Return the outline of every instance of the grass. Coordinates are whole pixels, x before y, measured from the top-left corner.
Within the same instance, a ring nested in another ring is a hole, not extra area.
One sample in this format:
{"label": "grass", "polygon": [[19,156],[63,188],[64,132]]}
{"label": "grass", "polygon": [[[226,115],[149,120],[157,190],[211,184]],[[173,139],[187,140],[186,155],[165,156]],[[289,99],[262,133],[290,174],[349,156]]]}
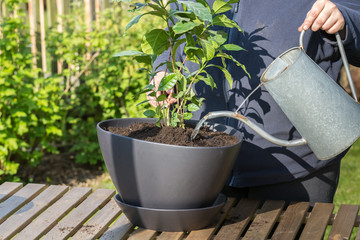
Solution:
{"label": "grass", "polygon": [[[359,165],[360,151],[360,138],[353,145],[342,161],[341,166],[340,176],[339,183],[334,199],[334,213],[338,212],[339,206],[342,204],[353,204],[360,205],[360,169]],[[359,227],[354,227],[350,240],[354,240]],[[331,227],[328,227],[324,239],[326,239],[329,234]]]}
{"label": "grass", "polygon": [[351,148],[342,161],[341,166],[340,178],[338,188],[335,195],[334,201],[335,207],[336,212],[341,204],[360,204],[360,161],[359,162],[360,156],[360,138]]}

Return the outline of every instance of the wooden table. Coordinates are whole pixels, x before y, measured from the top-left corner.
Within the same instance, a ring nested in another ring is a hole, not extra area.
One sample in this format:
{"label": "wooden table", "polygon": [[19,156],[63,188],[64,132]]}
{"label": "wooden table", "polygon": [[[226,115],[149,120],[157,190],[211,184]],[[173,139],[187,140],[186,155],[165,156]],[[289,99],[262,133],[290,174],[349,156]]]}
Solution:
{"label": "wooden table", "polygon": [[[115,191],[108,189],[98,189],[94,191],[90,188],[70,188],[66,186],[37,184],[28,184],[24,186],[20,183],[6,182],[0,185],[0,239],[65,239],[69,238],[74,239],[176,239],[222,239],[226,240],[237,239],[282,239],[286,240],[297,239],[311,240],[322,239],[327,227],[331,228],[328,239],[349,239],[354,227],[360,227],[359,205],[341,205],[337,213],[333,214],[334,204],[317,203],[310,211],[308,202],[293,203],[285,209],[283,201],[268,200],[261,206],[257,200],[240,199],[237,204],[235,199],[229,198],[217,220],[208,228],[187,233],[181,232],[159,232],[138,228],[132,225],[123,214],[113,199]],[[355,239],[360,240],[360,230],[356,230]]]}

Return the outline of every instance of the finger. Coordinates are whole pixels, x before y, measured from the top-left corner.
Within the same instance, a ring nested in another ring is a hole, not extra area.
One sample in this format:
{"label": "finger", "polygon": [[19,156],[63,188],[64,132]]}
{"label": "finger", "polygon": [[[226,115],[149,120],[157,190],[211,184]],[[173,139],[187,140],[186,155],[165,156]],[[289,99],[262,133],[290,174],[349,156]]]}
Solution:
{"label": "finger", "polygon": [[331,12],[326,11],[322,11],[314,21],[311,27],[311,30],[315,32],[321,29],[323,29],[323,25],[328,21],[329,21],[329,25],[333,25],[335,23],[335,19],[334,18],[330,18],[331,14]]}
{"label": "finger", "polygon": [[323,30],[330,34],[333,34],[341,30],[345,27],[345,20],[343,16],[339,10],[338,10],[334,12],[324,24],[322,27],[322,31]]}
{"label": "finger", "polygon": [[300,31],[304,29],[304,30],[308,30],[312,25],[315,20],[319,15],[320,13],[323,9],[325,5],[325,2],[323,1],[316,1],[313,5],[309,12],[308,12],[304,21],[299,28],[299,32]]}
{"label": "finger", "polygon": [[338,22],[335,22],[335,24],[325,31],[330,34],[336,34],[334,33],[338,32],[344,28],[344,24],[340,21],[336,21]]}

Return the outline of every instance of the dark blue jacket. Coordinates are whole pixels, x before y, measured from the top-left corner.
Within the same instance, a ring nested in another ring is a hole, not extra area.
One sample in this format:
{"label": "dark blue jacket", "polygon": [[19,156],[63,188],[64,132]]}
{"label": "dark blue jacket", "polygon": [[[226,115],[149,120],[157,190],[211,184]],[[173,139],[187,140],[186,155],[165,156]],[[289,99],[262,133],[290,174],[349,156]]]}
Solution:
{"label": "dark blue jacket", "polygon": [[[315,1],[311,0],[292,1],[276,0],[242,0],[227,14],[243,29],[244,35],[235,28],[228,30],[229,38],[228,42],[238,44],[247,50],[233,53],[234,58],[244,65],[251,76],[250,80],[241,68],[229,62],[228,69],[232,74],[234,82],[231,90],[222,72],[215,68],[210,71],[217,85],[217,89],[212,90],[203,83],[196,83],[195,88],[196,93],[201,97],[207,98],[200,110],[194,114],[194,119],[199,119],[210,111],[225,110],[235,111],[245,98],[260,82],[260,76],[269,64],[282,53],[293,47],[299,46],[299,35],[298,28]],[[282,147],[272,144],[258,135],[254,131],[238,121],[231,119],[220,119],[216,121],[225,123],[238,129],[244,134],[244,141],[232,174],[229,184],[235,187],[246,187],[283,182],[305,176],[314,171],[342,158],[345,153],[341,154],[334,159],[323,161],[318,160],[307,145],[295,147]],[[256,123],[266,131],[276,137],[286,140],[301,138],[299,134],[263,86],[244,104],[239,112]],[[326,71],[333,79],[338,81],[342,61],[335,40],[323,32],[316,32],[306,31],[304,39],[304,46],[306,53]],[[343,42],[347,55],[350,64],[360,66],[360,0],[333,1],[341,11],[346,21],[346,37]],[[194,71],[197,65],[187,62],[188,67]],[[159,56],[158,62],[168,58]],[[180,58],[182,57],[181,48],[178,53]],[[211,7],[213,0],[209,1]]]}

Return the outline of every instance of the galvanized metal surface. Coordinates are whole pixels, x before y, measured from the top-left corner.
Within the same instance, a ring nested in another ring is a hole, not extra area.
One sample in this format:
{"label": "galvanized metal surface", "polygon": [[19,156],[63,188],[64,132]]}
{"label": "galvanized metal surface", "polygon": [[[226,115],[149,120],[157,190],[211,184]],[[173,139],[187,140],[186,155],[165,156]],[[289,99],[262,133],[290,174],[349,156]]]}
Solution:
{"label": "galvanized metal surface", "polygon": [[296,47],[287,51],[277,58],[267,69],[264,73],[261,79],[265,87],[269,92],[299,132],[306,140],[309,146],[318,158],[322,160],[328,159],[337,155],[352,145],[360,137],[360,108],[358,104],[308,56],[303,52],[302,48]]}

